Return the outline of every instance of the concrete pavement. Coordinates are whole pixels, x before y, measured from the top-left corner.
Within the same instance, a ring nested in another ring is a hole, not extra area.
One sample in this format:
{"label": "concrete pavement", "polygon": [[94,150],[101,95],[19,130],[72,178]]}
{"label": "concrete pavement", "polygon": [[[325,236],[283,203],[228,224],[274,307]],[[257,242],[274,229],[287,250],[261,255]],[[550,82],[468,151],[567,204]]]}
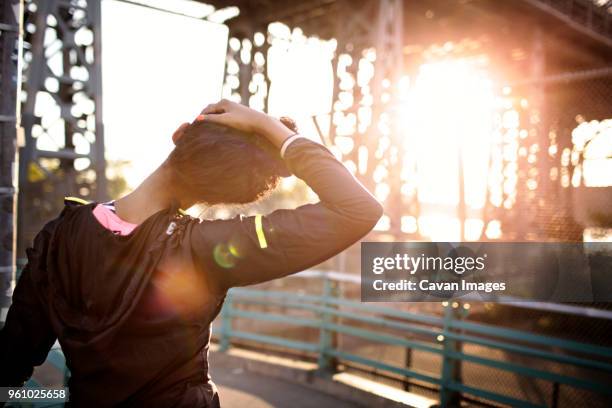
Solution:
{"label": "concrete pavement", "polygon": [[217,364],[212,367],[212,376],[219,389],[221,403],[223,407],[232,408],[263,408],[280,407],[303,408],[325,408],[329,407],[344,408],[355,407],[351,403],[339,400],[332,396],[295,383],[251,372],[240,367],[232,367],[222,364]]}

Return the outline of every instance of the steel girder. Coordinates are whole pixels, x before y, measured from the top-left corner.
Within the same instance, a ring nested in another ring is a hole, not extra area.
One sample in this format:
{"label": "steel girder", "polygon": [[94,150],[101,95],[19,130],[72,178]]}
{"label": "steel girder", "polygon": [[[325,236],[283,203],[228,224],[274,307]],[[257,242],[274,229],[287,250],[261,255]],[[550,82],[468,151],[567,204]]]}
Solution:
{"label": "steel girder", "polygon": [[23,122],[25,134],[25,145],[21,150],[19,174],[20,195],[19,216],[19,245],[21,254],[45,221],[55,216],[62,204],[61,197],[65,195],[78,195],[86,199],[102,200],[106,198],[106,187],[102,114],[101,61],[101,5],[99,0],[28,0],[25,6],[25,52]]}
{"label": "steel girder", "polygon": [[16,171],[18,160],[17,149],[18,139],[19,113],[17,96],[20,92],[21,38],[20,39],[23,5],[21,0],[3,1],[0,7],[0,321],[4,320],[6,309],[9,305],[13,280],[15,275],[16,245],[16,200],[17,196]]}

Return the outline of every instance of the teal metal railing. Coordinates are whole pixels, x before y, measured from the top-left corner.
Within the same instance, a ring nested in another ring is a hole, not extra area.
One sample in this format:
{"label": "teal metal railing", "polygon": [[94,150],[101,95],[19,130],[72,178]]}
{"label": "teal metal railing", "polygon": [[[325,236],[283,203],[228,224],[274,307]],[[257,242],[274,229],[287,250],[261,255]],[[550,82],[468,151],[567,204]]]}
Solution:
{"label": "teal metal railing", "polygon": [[[419,380],[437,388],[441,406],[453,405],[464,397],[521,407],[538,407],[545,406],[502,393],[467,385],[461,381],[460,366],[465,362],[508,372],[516,376],[542,380],[552,383],[551,406],[557,407],[560,386],[566,386],[586,390],[605,396],[612,395],[609,380],[612,376],[612,348],[535,334],[529,332],[466,321],[467,309],[457,302],[443,303],[444,311],[443,317],[406,312],[392,308],[335,297],[326,279],[323,295],[300,295],[293,293],[237,288],[230,290],[222,310],[219,339],[222,351],[227,350],[234,341],[247,341],[317,354],[320,371],[333,371],[335,363],[357,363],[380,372],[389,373]],[[342,350],[334,345],[333,337],[338,334],[354,336],[375,344],[398,346],[434,354],[443,359],[439,373],[424,372],[408,367],[400,367]],[[236,329],[235,318],[284,324],[297,327],[305,327],[319,330],[319,342],[306,342]],[[541,368],[546,364],[525,365],[503,359],[496,359],[486,355],[463,352],[471,344],[490,350],[497,350],[568,368],[551,370]],[[284,313],[261,311],[248,305],[278,306]],[[597,371],[599,381],[595,375],[584,376],[568,375],[581,370]],[[294,316],[284,311],[309,311],[313,317]]]}

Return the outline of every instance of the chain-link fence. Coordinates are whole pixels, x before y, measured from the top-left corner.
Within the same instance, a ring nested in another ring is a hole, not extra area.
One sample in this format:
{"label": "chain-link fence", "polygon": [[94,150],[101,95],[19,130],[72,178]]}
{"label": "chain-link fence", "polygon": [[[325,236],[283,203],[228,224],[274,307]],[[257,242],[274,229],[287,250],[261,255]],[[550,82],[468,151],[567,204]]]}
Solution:
{"label": "chain-link fence", "polygon": [[517,119],[514,123],[501,123],[503,138],[500,148],[505,149],[502,168],[503,173],[502,181],[507,184],[512,180],[515,188],[504,194],[511,197],[510,205],[501,205],[489,211],[502,221],[502,228],[505,240],[582,241],[586,228],[587,235],[612,226],[612,218],[608,204],[612,189],[612,178],[610,171],[612,111],[612,69],[607,68],[548,77],[535,81],[525,81],[507,89],[509,105],[504,115],[508,116],[515,115]]}

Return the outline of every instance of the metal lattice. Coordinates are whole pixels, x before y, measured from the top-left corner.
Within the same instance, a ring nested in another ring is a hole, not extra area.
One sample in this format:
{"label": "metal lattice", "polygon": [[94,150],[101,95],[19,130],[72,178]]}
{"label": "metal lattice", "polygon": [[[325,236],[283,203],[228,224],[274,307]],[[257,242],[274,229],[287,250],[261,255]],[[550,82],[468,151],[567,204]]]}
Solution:
{"label": "metal lattice", "polygon": [[20,247],[22,252],[45,221],[55,216],[62,204],[62,195],[78,195],[85,198],[103,199],[106,195],[103,127],[102,122],[100,2],[80,0],[33,0],[27,2],[25,11],[24,96],[22,123],[25,131],[25,146],[21,149],[20,176],[21,196],[19,210]]}

